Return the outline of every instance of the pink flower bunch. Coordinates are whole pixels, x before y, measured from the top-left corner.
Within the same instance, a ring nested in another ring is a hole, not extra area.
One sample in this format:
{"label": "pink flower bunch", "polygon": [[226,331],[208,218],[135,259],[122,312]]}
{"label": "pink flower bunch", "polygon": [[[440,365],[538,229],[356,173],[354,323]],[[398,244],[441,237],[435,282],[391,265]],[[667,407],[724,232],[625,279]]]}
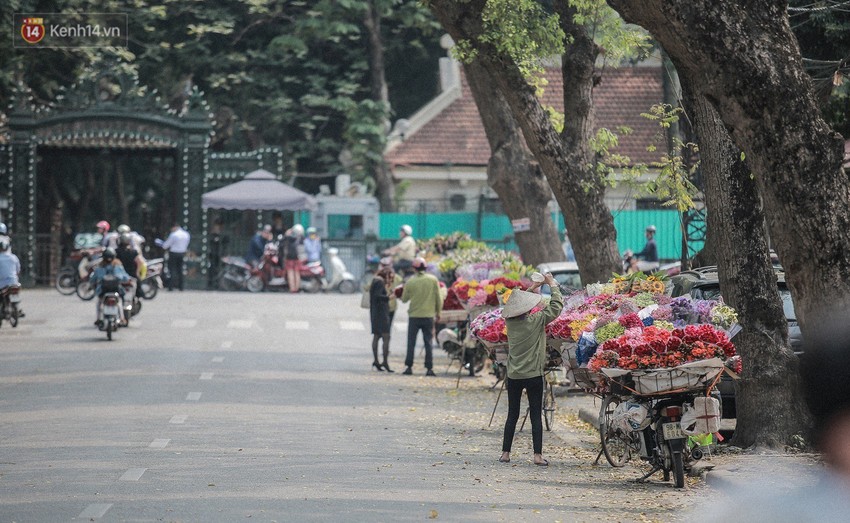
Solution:
{"label": "pink flower bunch", "polygon": [[505,321],[501,316],[500,310],[496,309],[481,314],[470,322],[470,331],[474,337],[492,343],[502,343],[507,342],[507,337]]}
{"label": "pink flower bunch", "polygon": [[638,314],[633,312],[622,316],[618,320],[621,325],[627,329],[634,328],[639,328],[643,326],[643,323]]}

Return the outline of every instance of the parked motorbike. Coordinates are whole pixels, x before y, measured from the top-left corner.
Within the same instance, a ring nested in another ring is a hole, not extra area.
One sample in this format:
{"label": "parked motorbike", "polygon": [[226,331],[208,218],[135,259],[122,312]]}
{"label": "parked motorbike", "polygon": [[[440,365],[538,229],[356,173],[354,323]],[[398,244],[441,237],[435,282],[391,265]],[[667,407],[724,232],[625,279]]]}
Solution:
{"label": "parked motorbike", "polygon": [[95,287],[90,284],[90,277],[96,267],[100,262],[100,256],[103,249],[91,250],[88,255],[84,256],[80,261],[78,268],[78,282],[75,290],[78,297],[85,301],[93,299],[95,295]]}
{"label": "parked motorbike", "polygon": [[229,256],[221,258],[221,265],[218,283],[219,289],[228,291],[241,290],[246,289],[247,281],[251,278],[253,267],[247,263],[242,257]]}
{"label": "parked motorbike", "polygon": [[[288,289],[288,283],[286,277],[286,270],[279,265],[278,251],[277,244],[269,243],[266,247],[263,257],[257,267],[252,269],[251,277],[246,282],[247,289],[251,292],[260,292],[265,289],[282,290]],[[299,271],[301,279],[301,287],[305,292],[314,293],[322,289],[325,276],[324,269],[319,261],[307,263],[299,260]]]}
{"label": "parked motorbike", "polygon": [[632,396],[621,401],[615,396],[608,396],[603,403],[601,414],[602,446],[605,456],[612,465],[623,466],[634,452],[651,466],[651,470],[637,480],[642,482],[657,472],[662,471],[664,481],[669,481],[672,475],[675,488],[683,488],[685,480],[685,469],[704,456],[700,445],[694,444],[690,436],[700,432],[710,434],[719,430],[720,418],[720,402],[716,397],[706,396],[704,391],[688,391],[657,396]]}
{"label": "parked motorbike", "polygon": [[164,269],[164,258],[156,258],[146,261],[147,271],[144,277],[139,283],[137,291],[139,298],[150,300],[156,297],[159,288],[163,288],[162,274]]}
{"label": "parked motorbike", "polygon": [[14,328],[18,325],[18,320],[20,316],[19,305],[21,301],[20,292],[21,286],[19,284],[8,286],[0,290],[0,327],[4,319],[9,321],[10,325]]}
{"label": "parked motorbike", "polygon": [[80,282],[81,274],[80,270],[81,266],[85,267],[94,258],[99,257],[102,248],[98,248],[82,249],[78,249],[71,252],[68,258],[66,265],[59,269],[55,282],[55,287],[57,291],[64,295],[70,295],[75,293],[77,286]]}
{"label": "parked motorbike", "polygon": [[332,247],[327,250],[333,277],[328,281],[323,277],[322,284],[323,291],[337,291],[344,294],[349,294],[354,293],[357,289],[357,284],[352,273],[348,271],[346,266],[338,254],[338,249]]}

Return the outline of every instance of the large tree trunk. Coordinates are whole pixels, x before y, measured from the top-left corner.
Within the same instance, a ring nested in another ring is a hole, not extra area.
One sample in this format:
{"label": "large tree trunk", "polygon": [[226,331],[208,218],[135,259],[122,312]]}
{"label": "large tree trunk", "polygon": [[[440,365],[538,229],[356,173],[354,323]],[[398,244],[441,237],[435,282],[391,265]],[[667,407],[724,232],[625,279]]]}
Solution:
{"label": "large tree trunk", "polygon": [[736,2],[729,0],[607,0],[625,19],[648,29],[670,55],[681,76],[687,74],[716,108],[733,139],[745,153],[763,201],[773,244],[785,269],[804,337],[815,332],[829,317],[829,311],[846,309],[850,303],[850,187],[842,166],[844,140],[823,121],[816,102],[810,77],[805,73],[797,44],[788,22],[785,1]]}
{"label": "large tree trunk", "polygon": [[604,201],[604,186],[592,168],[594,158],[588,144],[594,125],[592,104],[593,66],[598,50],[582,27],[573,24],[572,11],[563,1],[557,2],[562,24],[569,40],[563,62],[565,117],[566,125],[560,137],[547,112],[513,60],[487,41],[481,15],[487,0],[472,0],[462,3],[449,0],[432,0],[429,5],[443,26],[457,42],[468,40],[482,66],[486,68],[511,109],[531,150],[545,175],[562,211],[584,282],[606,281],[613,272],[621,269],[613,218]]}
{"label": "large tree trunk", "polygon": [[[371,96],[372,100],[382,103],[386,110],[386,114],[389,114],[389,105],[388,90],[385,73],[385,66],[383,42],[381,35],[381,18],[373,0],[367,0],[364,17],[364,24],[369,37],[369,59]],[[376,196],[383,212],[391,212],[395,211],[394,192],[394,184],[391,172],[382,159],[372,163],[372,173],[376,183]],[[382,142],[379,154],[383,151],[386,142]],[[386,120],[386,131],[389,132],[389,121]]]}
{"label": "large tree trunk", "polygon": [[779,448],[790,441],[791,436],[803,433],[805,418],[797,371],[797,359],[788,346],[787,323],[777,291],[776,278],[768,253],[763,209],[756,185],[746,164],[741,158],[740,149],[734,144],[715,109],[695,88],[686,76],[681,75],[686,97],[699,137],[709,230],[713,231],[718,252],[730,254],[718,257],[718,273],[724,301],[737,310],[742,330],[734,340],[743,361],[743,372],[736,384],[737,425],[734,438],[735,445],[746,447],[756,444]]}
{"label": "large tree trunk", "polygon": [[515,233],[515,238],[524,262],[535,266],[543,262],[562,261],[566,258],[547,204],[551,197],[551,189],[529,151],[525,148],[523,137],[507,103],[496,88],[488,72],[476,59],[464,66],[471,91],[476,102],[492,152],[488,165],[488,183],[499,196],[503,208],[510,219],[529,218],[530,230]]}

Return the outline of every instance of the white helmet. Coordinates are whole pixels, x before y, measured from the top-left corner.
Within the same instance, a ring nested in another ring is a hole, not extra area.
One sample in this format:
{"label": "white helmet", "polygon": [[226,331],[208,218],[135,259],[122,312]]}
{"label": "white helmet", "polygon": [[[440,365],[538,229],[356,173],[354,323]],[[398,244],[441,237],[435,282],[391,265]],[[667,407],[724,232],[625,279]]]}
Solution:
{"label": "white helmet", "polygon": [[293,232],[296,234],[303,236],[305,231],[304,230],[303,226],[300,224],[295,224],[292,228]]}
{"label": "white helmet", "polygon": [[412,227],[409,225],[406,224],[402,225],[400,229],[404,234],[408,235],[412,235]]}
{"label": "white helmet", "polygon": [[119,234],[123,234],[131,232],[131,228],[127,225],[125,224],[121,224],[116,229]]}
{"label": "white helmet", "polygon": [[649,232],[655,233],[656,231],[656,227],[653,225],[648,225],[650,226],[646,227],[646,231]]}

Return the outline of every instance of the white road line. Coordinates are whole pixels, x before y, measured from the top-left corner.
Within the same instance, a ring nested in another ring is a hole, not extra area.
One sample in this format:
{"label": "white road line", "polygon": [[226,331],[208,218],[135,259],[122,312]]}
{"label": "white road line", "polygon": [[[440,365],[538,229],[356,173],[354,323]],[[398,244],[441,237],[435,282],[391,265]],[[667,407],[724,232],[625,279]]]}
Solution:
{"label": "white road line", "polygon": [[291,320],[285,320],[285,329],[290,330],[309,330],[309,321]]}
{"label": "white road line", "polygon": [[175,415],[170,419],[169,423],[174,424],[184,424],[187,418],[187,415]]}
{"label": "white road line", "polygon": [[147,469],[145,468],[131,468],[124,473],[119,479],[119,481],[138,481]]}
{"label": "white road line", "polygon": [[253,327],[254,321],[249,319],[250,320],[230,320],[227,325],[227,328],[240,329],[249,329]]}
{"label": "white road line", "polygon": [[339,323],[341,330],[365,331],[365,326],[361,321],[347,320],[340,320]]}
{"label": "white road line", "polygon": [[177,319],[172,321],[171,326],[174,328],[194,328],[197,324],[198,319]]}
{"label": "white road line", "polygon": [[77,518],[83,520],[97,519],[103,517],[108,510],[114,505],[110,503],[98,503],[96,504],[91,504],[85,508]]}
{"label": "white road line", "polygon": [[202,393],[200,392],[189,392],[186,398],[186,401],[196,401],[200,400]]}
{"label": "white road line", "polygon": [[223,362],[225,358],[223,357],[216,357],[212,358],[212,360],[213,363],[221,363]]}
{"label": "white road line", "polygon": [[164,448],[170,443],[170,439],[155,439],[150,443],[149,448]]}
{"label": "white road line", "polygon": [[212,380],[214,373],[210,372],[206,372],[201,374],[199,379],[202,380]]}
{"label": "white road line", "polygon": [[221,348],[223,349],[227,349],[232,347],[233,345],[233,341],[223,341],[221,344]]}

